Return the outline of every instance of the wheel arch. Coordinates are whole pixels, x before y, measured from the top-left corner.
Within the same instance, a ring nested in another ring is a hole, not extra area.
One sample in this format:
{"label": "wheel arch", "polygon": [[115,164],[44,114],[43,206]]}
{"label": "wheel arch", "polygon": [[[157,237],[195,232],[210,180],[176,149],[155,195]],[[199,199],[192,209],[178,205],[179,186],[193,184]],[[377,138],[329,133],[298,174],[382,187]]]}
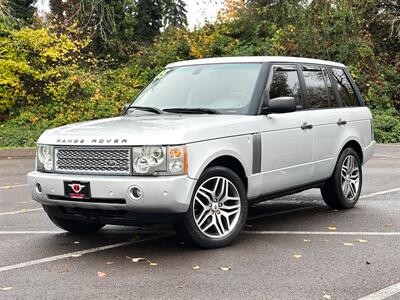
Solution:
{"label": "wheel arch", "polygon": [[223,156],[216,157],[205,166],[204,170],[211,167],[216,166],[226,167],[227,168],[231,170],[239,176],[239,177],[242,181],[245,187],[246,192],[247,192],[248,186],[248,182],[245,170],[240,160],[233,156],[229,155],[221,155]]}
{"label": "wheel arch", "polygon": [[350,137],[344,141],[341,145],[341,146],[337,148],[336,157],[335,163],[331,166],[330,176],[332,176],[335,167],[338,161],[341,154],[346,148],[350,148],[354,149],[359,156],[361,164],[363,164],[363,152],[360,141],[355,137]]}
{"label": "wheel arch", "polygon": [[340,154],[347,148],[351,148],[358,154],[361,164],[363,163],[363,151],[360,143],[355,139],[349,139],[349,140],[345,142],[343,146],[341,148],[339,153],[337,157],[339,158]]}

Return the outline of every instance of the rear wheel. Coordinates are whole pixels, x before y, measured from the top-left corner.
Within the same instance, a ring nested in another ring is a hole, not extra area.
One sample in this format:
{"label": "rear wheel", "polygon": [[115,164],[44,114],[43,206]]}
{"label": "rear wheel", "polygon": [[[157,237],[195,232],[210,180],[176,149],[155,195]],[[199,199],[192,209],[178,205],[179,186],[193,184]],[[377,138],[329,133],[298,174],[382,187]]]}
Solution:
{"label": "rear wheel", "polygon": [[205,170],[197,183],[192,197],[191,204],[185,217],[183,223],[175,225],[176,231],[184,237],[189,243],[206,248],[216,248],[226,246],[233,242],[243,228],[247,217],[248,205],[244,185],[239,176],[228,168],[215,166]]}
{"label": "rear wheel", "polygon": [[90,233],[98,231],[100,229],[106,225],[102,224],[93,222],[83,222],[72,220],[61,218],[56,215],[56,210],[59,209],[55,207],[43,206],[48,216],[53,223],[60,228],[70,232],[73,233]]}
{"label": "rear wheel", "polygon": [[341,153],[337,162],[332,176],[321,189],[321,193],[325,202],[329,207],[337,209],[340,208],[350,208],[354,207],[358,200],[360,195],[362,184],[362,168],[359,156],[352,148],[346,148]]}

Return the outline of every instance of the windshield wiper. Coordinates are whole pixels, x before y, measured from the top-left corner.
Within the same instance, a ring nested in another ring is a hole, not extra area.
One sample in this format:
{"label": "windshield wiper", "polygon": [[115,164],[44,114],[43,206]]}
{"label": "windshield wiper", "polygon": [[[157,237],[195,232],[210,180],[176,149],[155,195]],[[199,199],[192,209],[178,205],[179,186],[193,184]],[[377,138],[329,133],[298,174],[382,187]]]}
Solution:
{"label": "windshield wiper", "polygon": [[178,113],[197,114],[220,114],[222,113],[218,111],[213,109],[205,108],[168,108],[162,110],[166,112]]}
{"label": "windshield wiper", "polygon": [[139,106],[130,106],[129,105],[128,110],[132,108],[135,109],[145,111],[152,112],[158,114],[163,114],[163,111],[155,107]]}

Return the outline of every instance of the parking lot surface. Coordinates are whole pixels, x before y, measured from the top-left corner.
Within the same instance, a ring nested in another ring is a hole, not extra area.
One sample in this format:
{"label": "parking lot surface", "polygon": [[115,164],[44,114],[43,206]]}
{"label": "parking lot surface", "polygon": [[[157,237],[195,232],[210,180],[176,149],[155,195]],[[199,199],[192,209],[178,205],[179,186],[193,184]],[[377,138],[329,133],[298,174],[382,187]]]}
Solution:
{"label": "parking lot surface", "polygon": [[93,235],[75,235],[64,232],[52,224],[39,204],[31,200],[26,184],[25,174],[34,168],[34,158],[27,157],[1,157],[0,163],[0,299],[136,299],[189,299],[355,299],[400,299],[400,145],[378,145],[374,156],[364,167],[364,181],[361,200],[353,210],[331,210],[324,205],[319,190],[315,189],[265,202],[252,207],[245,230],[233,245],[222,249],[210,250],[200,250],[187,245],[166,226],[156,226],[148,228],[108,226]]}

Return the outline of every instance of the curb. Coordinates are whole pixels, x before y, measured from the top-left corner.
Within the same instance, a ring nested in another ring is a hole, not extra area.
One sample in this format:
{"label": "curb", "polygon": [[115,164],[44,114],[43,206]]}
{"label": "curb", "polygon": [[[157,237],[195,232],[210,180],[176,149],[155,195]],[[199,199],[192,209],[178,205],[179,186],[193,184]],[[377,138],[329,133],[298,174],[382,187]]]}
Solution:
{"label": "curb", "polygon": [[18,148],[16,149],[1,149],[0,152],[0,159],[6,159],[10,157],[13,158],[22,158],[26,157],[27,158],[31,158],[35,157],[36,153],[36,149],[34,148]]}

